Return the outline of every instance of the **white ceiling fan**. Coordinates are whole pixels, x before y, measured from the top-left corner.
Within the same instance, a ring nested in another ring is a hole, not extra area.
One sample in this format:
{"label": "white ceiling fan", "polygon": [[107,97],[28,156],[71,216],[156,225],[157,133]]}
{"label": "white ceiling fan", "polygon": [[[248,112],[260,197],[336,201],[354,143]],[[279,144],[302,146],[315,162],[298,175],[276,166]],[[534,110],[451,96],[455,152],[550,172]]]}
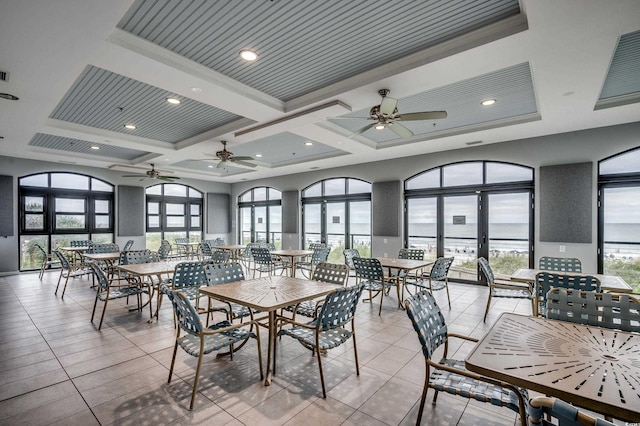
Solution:
{"label": "white ceiling fan", "polygon": [[236,156],[231,152],[226,149],[226,141],[220,141],[223,145],[223,149],[215,153],[215,156],[211,154],[206,154],[215,158],[209,161],[217,162],[216,168],[223,168],[227,166],[227,163],[232,163],[241,166],[249,167],[254,168],[258,166],[257,165],[246,161],[253,161],[254,158],[247,156]]}
{"label": "white ceiling fan", "polygon": [[443,119],[447,117],[447,111],[431,111],[407,113],[403,114],[399,113],[397,108],[398,100],[394,98],[389,97],[390,90],[386,89],[382,89],[377,92],[382,98],[380,104],[373,106],[370,110],[369,117],[335,117],[338,119],[367,119],[375,121],[365,126],[353,133],[350,137],[358,136],[372,128],[379,130],[387,128],[403,138],[408,138],[414,136],[412,131],[399,122],[404,121],[428,120]]}
{"label": "white ceiling fan", "polygon": [[169,176],[163,173],[174,173],[170,172],[160,171],[156,170],[154,164],[150,164],[151,166],[151,170],[147,170],[144,174],[138,174],[124,175],[121,177],[140,177],[142,182],[145,179],[155,179],[167,181],[172,182],[172,181],[180,178],[176,176]]}

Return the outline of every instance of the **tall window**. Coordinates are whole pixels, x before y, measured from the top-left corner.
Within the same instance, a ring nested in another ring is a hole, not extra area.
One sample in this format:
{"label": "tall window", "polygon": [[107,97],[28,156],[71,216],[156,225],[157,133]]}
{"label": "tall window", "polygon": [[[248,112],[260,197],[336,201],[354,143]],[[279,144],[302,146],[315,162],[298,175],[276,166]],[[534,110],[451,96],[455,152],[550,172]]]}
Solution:
{"label": "tall window", "polygon": [[321,181],[309,186],[302,191],[303,220],[303,247],[308,247],[310,243],[322,242],[331,248],[328,261],[344,263],[343,249],[348,248],[358,249],[362,257],[369,257],[371,253],[371,183],[362,180],[350,178],[335,178]]}
{"label": "tall window", "polygon": [[598,269],[601,273],[620,276],[633,287],[635,292],[640,292],[640,231],[640,176],[640,149],[635,149],[608,158],[599,162],[598,215],[599,220],[598,233]]}
{"label": "tall window", "polygon": [[239,240],[240,244],[247,244],[251,242],[266,242],[273,243],[278,249],[282,248],[282,235],[281,192],[273,188],[263,187],[256,187],[245,192],[238,197],[239,225]]}
{"label": "tall window", "polygon": [[405,180],[405,247],[424,248],[427,258],[433,260],[440,256],[454,257],[454,265],[449,275],[463,281],[478,282],[477,257],[488,258],[496,274],[509,275],[517,269],[530,267],[533,253],[533,169],[518,165],[496,162],[473,161],[451,164],[428,170]]}
{"label": "tall window", "polygon": [[153,185],[146,189],[146,247],[152,250],[157,250],[160,246],[161,240],[166,239],[173,245],[176,238],[188,238],[193,241],[198,241],[202,240],[203,219],[203,193],[186,185],[171,183]]}
{"label": "tall window", "polygon": [[85,175],[73,173],[52,172],[31,175],[19,178],[19,202],[20,270],[31,270],[40,266],[42,259],[41,254],[34,244],[38,244],[48,253],[57,247],[68,246],[71,240],[91,240],[97,243],[113,242],[114,222],[114,186],[104,181]]}

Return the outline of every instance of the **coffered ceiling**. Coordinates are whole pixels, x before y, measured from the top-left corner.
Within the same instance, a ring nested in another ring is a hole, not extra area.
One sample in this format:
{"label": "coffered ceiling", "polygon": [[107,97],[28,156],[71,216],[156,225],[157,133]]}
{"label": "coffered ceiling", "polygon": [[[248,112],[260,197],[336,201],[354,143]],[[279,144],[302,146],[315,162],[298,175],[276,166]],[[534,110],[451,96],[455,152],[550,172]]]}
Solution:
{"label": "coffered ceiling", "polygon": [[[335,1],[278,1],[61,0],[0,2],[0,77],[6,73],[0,92],[13,95],[19,100],[0,99],[0,155],[126,170],[123,166],[148,167],[153,163],[177,176],[226,182],[234,182],[459,148],[638,121],[640,113],[640,1],[561,0]],[[231,156],[245,159],[218,167],[216,155],[225,140]],[[447,118],[411,120],[423,111],[446,111]],[[259,55],[254,62],[243,61],[238,54],[248,48]],[[382,88],[390,91],[384,102],[379,92]],[[495,104],[485,107],[480,102],[494,98]],[[388,115],[376,117],[377,106]],[[384,121],[378,130],[372,126],[380,119]]]}

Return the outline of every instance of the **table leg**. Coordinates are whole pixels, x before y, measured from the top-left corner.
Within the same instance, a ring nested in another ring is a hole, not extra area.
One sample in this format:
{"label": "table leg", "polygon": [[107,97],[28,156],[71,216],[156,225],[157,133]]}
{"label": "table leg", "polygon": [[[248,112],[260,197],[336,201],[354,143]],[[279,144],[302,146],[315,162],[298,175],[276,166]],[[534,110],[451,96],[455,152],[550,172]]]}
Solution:
{"label": "table leg", "polygon": [[272,362],[275,363],[275,357],[273,351],[275,346],[276,332],[275,326],[276,312],[277,311],[273,310],[269,311],[268,324],[269,334],[268,345],[267,364],[266,368],[267,368],[264,385],[269,387],[271,383],[272,367]]}

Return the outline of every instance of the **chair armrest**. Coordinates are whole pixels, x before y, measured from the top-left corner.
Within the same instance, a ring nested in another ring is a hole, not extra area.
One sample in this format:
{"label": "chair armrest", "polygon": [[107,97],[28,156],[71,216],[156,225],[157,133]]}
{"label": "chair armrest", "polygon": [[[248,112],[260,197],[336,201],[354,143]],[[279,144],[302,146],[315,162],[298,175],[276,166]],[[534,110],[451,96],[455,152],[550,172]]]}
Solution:
{"label": "chair armrest", "polygon": [[233,324],[226,327],[219,328],[214,330],[208,329],[203,330],[202,333],[205,335],[210,335],[217,334],[229,331],[240,328],[245,327],[248,325],[256,325],[256,330],[258,329],[258,325],[257,321],[253,320],[245,322],[236,324]]}
{"label": "chair armrest", "polygon": [[509,289],[521,289],[526,290],[533,291],[533,283],[528,283],[512,281],[496,280],[494,283],[494,287],[498,288]]}
{"label": "chair armrest", "polygon": [[313,330],[314,330],[318,327],[302,323],[301,323],[285,317],[280,317],[276,318],[276,327],[277,329],[277,324],[278,322],[282,322],[301,327]]}
{"label": "chair armrest", "polygon": [[461,339],[474,342],[478,342],[479,340],[479,339],[468,336],[462,335],[455,333],[447,333],[447,336],[450,337],[460,338]]}

